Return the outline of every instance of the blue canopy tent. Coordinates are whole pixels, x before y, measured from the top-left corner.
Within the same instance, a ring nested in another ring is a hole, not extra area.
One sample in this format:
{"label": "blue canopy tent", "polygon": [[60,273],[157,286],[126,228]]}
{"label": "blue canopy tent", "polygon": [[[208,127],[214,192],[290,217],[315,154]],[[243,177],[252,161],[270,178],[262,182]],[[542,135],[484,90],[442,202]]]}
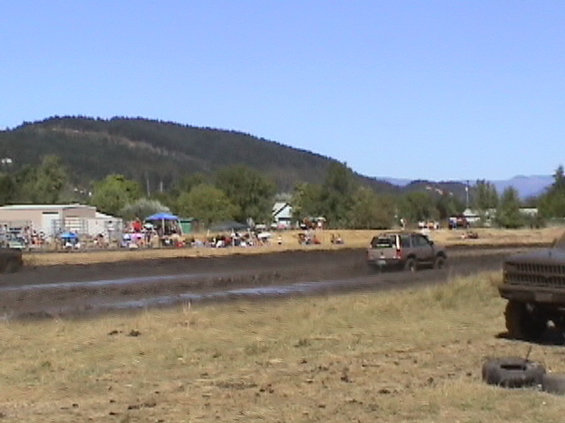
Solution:
{"label": "blue canopy tent", "polygon": [[175,226],[180,229],[179,221],[179,217],[167,212],[161,212],[149,216],[145,218],[145,222],[160,222],[164,234],[166,231],[166,222],[170,222],[172,221],[177,223]]}
{"label": "blue canopy tent", "polygon": [[62,232],[59,236],[61,239],[62,245],[66,248],[78,248],[79,244],[79,239],[78,235],[74,232],[70,231],[64,231],[66,232]]}
{"label": "blue canopy tent", "polygon": [[165,220],[178,220],[178,217],[170,213],[165,212],[161,212],[149,216],[145,218],[146,221]]}

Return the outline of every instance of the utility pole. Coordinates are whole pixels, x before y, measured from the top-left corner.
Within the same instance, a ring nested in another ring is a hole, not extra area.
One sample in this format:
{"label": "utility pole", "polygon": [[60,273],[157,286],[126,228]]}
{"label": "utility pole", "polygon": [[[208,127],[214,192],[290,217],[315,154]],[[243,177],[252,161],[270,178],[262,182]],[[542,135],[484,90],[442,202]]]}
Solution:
{"label": "utility pole", "polygon": [[470,208],[469,207],[469,179],[468,181],[467,179],[465,188],[466,194],[466,209]]}

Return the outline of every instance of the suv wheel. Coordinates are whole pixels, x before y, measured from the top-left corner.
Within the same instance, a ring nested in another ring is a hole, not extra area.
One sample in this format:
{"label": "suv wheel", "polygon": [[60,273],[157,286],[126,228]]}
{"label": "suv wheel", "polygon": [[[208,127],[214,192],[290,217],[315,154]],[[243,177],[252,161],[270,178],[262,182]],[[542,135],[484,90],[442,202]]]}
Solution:
{"label": "suv wheel", "polygon": [[411,258],[408,258],[406,262],[404,267],[406,271],[415,272],[417,269],[417,267],[415,259]]}
{"label": "suv wheel", "polygon": [[437,256],[434,263],[434,268],[439,269],[441,269],[445,267],[445,259],[444,257],[440,255],[441,256]]}
{"label": "suv wheel", "polygon": [[531,310],[529,308],[525,303],[514,301],[509,301],[506,306],[505,315],[506,326],[509,336],[516,339],[529,340],[536,340],[540,339],[547,327],[547,319]]}

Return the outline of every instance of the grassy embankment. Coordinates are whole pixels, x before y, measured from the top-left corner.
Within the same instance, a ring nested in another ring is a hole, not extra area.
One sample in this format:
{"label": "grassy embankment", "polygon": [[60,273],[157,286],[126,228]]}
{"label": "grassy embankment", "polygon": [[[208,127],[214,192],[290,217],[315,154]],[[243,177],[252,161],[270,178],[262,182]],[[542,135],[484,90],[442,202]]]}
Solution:
{"label": "grassy embankment", "polygon": [[[338,422],[517,422],[562,421],[563,398],[532,390],[509,390],[488,386],[480,381],[480,369],[485,356],[526,355],[530,344],[498,337],[504,326],[502,314],[504,304],[495,291],[500,279],[499,273],[480,275],[441,286],[382,293],[359,293],[333,297],[307,298],[261,302],[249,302],[142,312],[131,316],[116,316],[76,321],[4,322],[0,324],[1,341],[0,410],[2,422],[43,421],[70,422],[195,422],[199,421]],[[565,371],[563,347],[534,345],[530,356],[555,371]]]}
{"label": "grassy embankment", "polygon": [[[285,231],[280,233],[282,240],[282,245],[277,244],[277,232],[270,245],[248,248],[234,248],[216,249],[212,248],[146,249],[130,251],[126,250],[99,251],[93,252],[66,252],[47,254],[24,254],[24,264],[38,266],[45,265],[108,262],[128,260],[142,260],[152,258],[187,257],[221,255],[226,255],[235,253],[242,254],[258,254],[281,251],[301,249],[310,250],[317,249],[362,248],[366,247],[372,236],[380,232],[373,230],[326,230],[317,232],[321,245],[300,246],[298,242],[298,231]],[[542,243],[549,243],[563,232],[563,228],[556,227],[536,230],[526,229],[517,230],[483,229],[475,230],[479,234],[479,239],[462,239],[463,231],[438,230],[429,233],[434,240],[447,246],[458,244],[465,245],[488,245]],[[330,243],[331,234],[340,234],[345,241],[344,245],[334,245]]]}

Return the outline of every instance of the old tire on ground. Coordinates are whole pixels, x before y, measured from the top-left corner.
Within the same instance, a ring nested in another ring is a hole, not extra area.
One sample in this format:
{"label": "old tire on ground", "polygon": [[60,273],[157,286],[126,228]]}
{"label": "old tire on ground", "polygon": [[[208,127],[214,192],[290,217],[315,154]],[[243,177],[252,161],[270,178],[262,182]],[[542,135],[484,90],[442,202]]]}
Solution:
{"label": "old tire on ground", "polygon": [[544,374],[542,378],[542,390],[545,392],[557,394],[561,395],[565,395],[565,374],[561,373],[552,373],[548,374]]}
{"label": "old tire on ground", "polygon": [[543,316],[536,314],[534,310],[529,310],[527,304],[515,301],[508,301],[505,311],[505,315],[506,327],[511,338],[526,340],[537,340],[541,338],[547,327],[547,319],[544,319]]}
{"label": "old tire on ground", "polygon": [[540,385],[546,372],[545,368],[541,364],[518,357],[504,357],[499,358],[488,359],[483,365],[482,370],[482,379],[488,384],[509,388],[518,388]]}
{"label": "old tire on ground", "polygon": [[445,258],[442,256],[437,256],[434,263],[434,268],[439,269],[441,269],[445,267]]}
{"label": "old tire on ground", "polygon": [[417,269],[417,267],[416,262],[414,258],[408,258],[406,262],[405,261],[404,269],[411,272],[415,272]]}

